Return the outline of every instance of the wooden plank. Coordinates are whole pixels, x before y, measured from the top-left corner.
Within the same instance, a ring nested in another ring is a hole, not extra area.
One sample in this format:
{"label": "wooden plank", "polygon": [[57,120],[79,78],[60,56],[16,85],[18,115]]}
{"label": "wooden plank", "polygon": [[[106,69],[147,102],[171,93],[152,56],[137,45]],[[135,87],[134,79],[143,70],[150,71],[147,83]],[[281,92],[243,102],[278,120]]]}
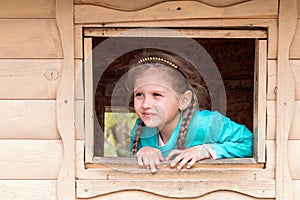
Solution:
{"label": "wooden plank", "polygon": [[299,199],[300,197],[300,180],[293,180],[293,184],[294,188],[293,186],[294,190],[294,199]]}
{"label": "wooden plank", "polygon": [[76,59],[75,62],[75,99],[78,100],[84,100],[84,84],[83,67],[83,61],[80,59]]}
{"label": "wooden plank", "polygon": [[0,58],[62,58],[62,53],[60,43],[60,38],[58,32],[56,23],[54,19],[0,19],[0,27],[6,27],[0,29],[0,38],[6,38],[1,40],[0,41]]}
{"label": "wooden plank", "polygon": [[[92,198],[89,198],[89,200],[103,200],[101,199],[110,200],[120,199],[125,200],[137,199],[150,200],[156,199],[165,200],[170,200],[170,198],[168,197],[162,196],[155,194],[143,191],[133,190],[129,190],[125,191],[120,191],[113,193],[111,193],[104,195]],[[222,200],[226,199],[235,200],[257,200],[257,198],[252,197],[235,192],[229,191],[219,191],[211,193],[210,193],[200,197],[196,198],[191,198],[194,200]],[[260,198],[260,200],[275,200],[275,198]],[[76,199],[78,200],[82,200],[84,199],[78,198]],[[183,199],[181,198],[171,198],[174,199]],[[190,198],[186,198],[184,199],[188,199]]]}
{"label": "wooden plank", "polygon": [[132,29],[124,28],[89,28],[84,30],[84,36],[91,37],[111,37],[115,36],[128,37],[150,37],[148,36],[155,37],[171,37],[169,38],[176,37],[174,38],[182,37],[205,38],[263,38],[267,38],[267,32],[264,30],[236,30],[232,29],[224,30],[220,29],[212,30],[203,28],[201,29],[181,29],[177,28],[172,32],[168,29],[156,29],[158,28],[150,29],[151,28],[145,29],[136,29],[133,32]]}
{"label": "wooden plank", "polygon": [[254,73],[255,71],[254,80],[254,85],[255,89],[254,98],[255,103],[254,106],[254,132],[253,130],[254,138],[253,136],[254,142],[254,156],[258,163],[264,163],[266,155],[265,154],[265,148],[266,126],[267,121],[266,117],[267,101],[266,103],[267,74],[267,40],[257,40],[255,47],[255,66]]}
{"label": "wooden plank", "polygon": [[1,153],[0,158],[0,179],[5,179],[10,180],[14,179],[18,180],[25,179],[57,179],[59,169],[63,155],[62,142],[59,140],[0,140],[0,149]]}
{"label": "wooden plank", "polygon": [[[268,63],[268,87],[267,92],[268,100],[275,100],[276,96],[276,92],[277,88],[276,83],[277,78],[276,71],[277,66],[276,61],[277,60],[269,60]],[[293,78],[295,81],[295,98],[298,100],[300,100],[300,60],[289,60],[289,62]]]}
{"label": "wooden plank", "polygon": [[83,139],[85,138],[84,121],[84,87],[83,89],[84,82],[83,73],[82,62],[84,62],[80,59],[75,59],[75,114],[75,126],[76,136],[76,140]]}
{"label": "wooden plank", "polygon": [[211,181],[203,181],[195,180],[191,181],[187,180],[183,181],[161,180],[160,181],[140,180],[118,180],[114,181],[108,180],[77,180],[77,198],[88,198],[102,195],[116,192],[120,191],[137,190],[155,194],[166,197],[177,198],[193,198],[206,195],[210,193],[227,190],[225,191],[237,192],[241,194],[258,198],[275,198],[275,180],[265,181],[217,181],[219,180]]}
{"label": "wooden plank", "polygon": [[294,119],[295,105],[295,83],[289,61],[289,51],[296,31],[297,21],[297,0],[288,0],[284,1],[280,1],[279,10],[278,27],[278,50],[277,85],[276,108],[276,197],[279,199],[293,199],[293,192],[290,168],[287,156],[288,154],[288,140],[292,123]]}
{"label": "wooden plank", "polygon": [[300,156],[300,140],[289,140],[288,143],[288,150],[287,154],[290,170],[292,179],[300,180],[300,163],[298,159],[294,159],[297,158]]}
{"label": "wooden plank", "polygon": [[95,112],[94,105],[94,99],[93,78],[93,71],[92,60],[92,56],[90,56],[92,52],[92,38],[84,38],[84,58],[85,56],[84,65],[84,74],[85,106],[85,128],[86,138],[85,136],[86,147],[85,156],[86,162],[92,162],[94,154],[94,110]]}
{"label": "wooden plank", "polygon": [[268,60],[268,76],[267,93],[267,99],[270,100],[275,100],[276,98],[276,94],[277,90],[276,83],[277,78],[276,71],[277,63],[276,65],[277,60]]}
{"label": "wooden plank", "polygon": [[197,1],[178,1],[176,2],[172,1],[164,2],[160,4],[145,8],[146,9],[131,12],[116,10],[104,7],[91,5],[75,5],[75,23],[98,23],[123,22],[143,21],[152,20],[173,20],[177,19],[214,18],[276,18],[278,13],[278,2],[273,0],[267,0],[263,1],[257,0],[252,0],[241,4],[224,7],[215,7],[207,5]]}
{"label": "wooden plank", "polygon": [[62,67],[62,60],[33,59],[35,60],[27,59],[20,59],[16,60],[6,59],[0,59],[0,85],[3,85],[0,88],[1,99],[55,99],[58,85],[60,78]]}
{"label": "wooden plank", "polygon": [[239,166],[240,167],[234,166],[231,168],[229,164],[219,164],[212,168],[201,167],[190,170],[183,170],[179,173],[177,170],[170,168],[167,163],[161,165],[161,169],[154,175],[150,173],[148,169],[138,167],[137,163],[133,164],[131,163],[116,165],[114,164],[110,165],[109,163],[103,164],[101,168],[87,168],[84,159],[84,140],[78,140],[76,143],[77,154],[76,155],[77,160],[76,167],[76,175],[77,179],[108,180],[138,180],[142,179],[153,180],[192,180],[211,181],[216,180],[220,181],[233,180],[274,180],[275,150],[274,141],[267,141],[267,160],[265,168],[250,168]]}
{"label": "wooden plank", "polygon": [[300,60],[290,60],[290,65],[291,71],[293,75],[293,78],[295,82],[295,96],[296,100],[300,100]]}
{"label": "wooden plank", "polygon": [[56,118],[56,101],[52,100],[2,100],[0,102],[0,125],[1,129],[0,138],[3,139],[59,139],[60,137],[57,131]]}
{"label": "wooden plank", "polygon": [[274,101],[268,101],[267,104],[267,127],[266,125],[267,132],[266,139],[273,140],[275,140],[276,136],[275,137],[276,133],[276,102]]}
{"label": "wooden plank", "polygon": [[73,200],[76,198],[75,189],[75,140],[75,128],[74,97],[75,83],[74,48],[74,32],[73,9],[73,0],[60,0],[56,2],[56,20],[59,33],[61,40],[61,46],[63,53],[63,70],[57,93],[57,125],[63,144],[63,158],[60,167],[57,180],[57,198],[61,200]]}
{"label": "wooden plank", "polygon": [[[277,19],[208,19],[185,19],[183,20],[173,20],[175,21],[167,20],[163,20],[159,21],[155,20],[151,20],[146,22],[116,22],[107,24],[99,25],[94,24],[90,25],[86,24],[82,25],[77,25],[83,27],[96,27],[103,28],[103,26],[108,27],[112,27],[119,28],[123,27],[125,28],[132,27],[130,28],[143,27],[157,27],[161,28],[162,27],[169,28],[174,27],[174,23],[178,27],[193,28],[197,27],[202,28],[200,27],[208,28],[206,27],[218,28],[218,29],[222,28],[241,27],[250,29],[255,28],[266,28],[268,31],[268,59],[277,59]],[[82,51],[80,48],[78,51]]]}
{"label": "wooden plank", "polygon": [[0,18],[15,18],[13,19],[20,18],[54,18],[55,16],[55,0],[15,0],[13,1],[3,1],[1,2],[0,11]]}
{"label": "wooden plank", "polygon": [[[236,168],[262,168],[265,166],[262,164],[257,163],[255,159],[251,158],[232,158],[232,159],[210,160],[206,160],[200,161],[193,166],[194,169],[201,168],[231,168],[229,169]],[[94,163],[90,164],[91,163],[88,163],[84,166],[87,168],[94,168],[96,169],[105,168],[108,166],[115,168],[119,167],[122,168],[130,168],[134,165],[136,165],[136,160],[135,158],[123,157],[114,158],[104,157],[95,157],[94,159]],[[172,162],[170,161],[163,161],[162,163],[161,161],[162,167],[161,169],[170,169],[172,168],[168,165]]]}
{"label": "wooden plank", "polygon": [[[268,101],[267,106],[267,120],[268,118],[267,125],[267,139],[274,139],[277,137],[275,136],[276,130],[276,102],[274,101]],[[296,101],[295,104],[295,109],[294,118],[290,128],[289,140],[299,140],[300,138],[300,132],[299,134],[300,126],[299,120],[300,118],[300,101]]]}
{"label": "wooden plank", "polygon": [[299,124],[300,120],[300,101],[296,101],[295,111],[294,118],[293,122],[292,122],[290,130],[289,139],[294,140],[292,139],[299,140],[300,138],[300,122]]}
{"label": "wooden plank", "polygon": [[75,122],[76,136],[76,140],[83,140],[85,139],[84,120],[84,101],[82,100],[75,100]]}
{"label": "wooden plank", "polygon": [[[75,5],[78,4],[82,4],[97,5],[117,10],[128,11],[132,11],[141,10],[162,3],[167,1],[165,0],[154,0],[142,1],[130,0],[125,3],[124,1],[120,0],[113,0],[115,1],[105,0],[100,1],[96,0],[75,0]],[[235,6],[239,6],[239,4],[242,4],[248,1],[246,0],[225,0],[221,1],[213,0],[198,0],[198,2],[200,2],[209,6],[216,7],[229,7],[234,5]],[[168,0],[171,1],[173,0]]]}
{"label": "wooden plank", "polygon": [[0,186],[1,200],[22,200],[26,199],[37,200],[47,199],[48,200],[56,200],[56,181],[54,180],[0,180]]}
{"label": "wooden plank", "polygon": [[[296,31],[295,35],[293,39],[293,41],[290,48],[290,58],[293,59],[300,59],[300,54],[299,50],[300,46],[300,18],[298,18],[297,23]],[[300,2],[297,3],[300,4]],[[298,15],[300,15],[299,12]]]}
{"label": "wooden plank", "polygon": [[78,59],[83,59],[83,45],[82,47],[83,39],[83,26],[81,25],[74,25],[74,38],[75,58]]}

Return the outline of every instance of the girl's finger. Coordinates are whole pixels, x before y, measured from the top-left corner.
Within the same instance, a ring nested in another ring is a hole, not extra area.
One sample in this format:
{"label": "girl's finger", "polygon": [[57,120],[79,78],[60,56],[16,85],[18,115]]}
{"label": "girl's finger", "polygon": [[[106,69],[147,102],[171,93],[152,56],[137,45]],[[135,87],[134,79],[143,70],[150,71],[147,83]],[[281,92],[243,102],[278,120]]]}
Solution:
{"label": "girl's finger", "polygon": [[166,158],[166,160],[170,160],[173,156],[178,154],[182,152],[182,150],[176,149],[175,149],[171,151]]}
{"label": "girl's finger", "polygon": [[181,153],[178,153],[178,154],[171,163],[171,167],[175,167],[184,157],[183,153],[184,155],[184,152]]}
{"label": "girl's finger", "polygon": [[193,165],[197,162],[195,158],[191,159],[190,163],[189,161],[186,168],[188,169],[192,168]]}
{"label": "girl's finger", "polygon": [[147,155],[143,155],[143,163],[145,167],[149,169],[149,159]]}
{"label": "girl's finger", "polygon": [[183,160],[182,158],[177,167],[178,170],[180,170],[185,166],[183,165],[187,165],[185,164],[191,159],[188,157],[183,157]]}
{"label": "girl's finger", "polygon": [[141,156],[137,156],[137,161],[139,166],[143,166],[144,165],[143,160]]}
{"label": "girl's finger", "polygon": [[150,169],[152,173],[156,173],[156,167],[153,159],[149,161],[149,163]]}
{"label": "girl's finger", "polygon": [[153,157],[154,157],[154,163],[157,169],[161,168],[160,167],[160,157],[159,153],[155,153]]}

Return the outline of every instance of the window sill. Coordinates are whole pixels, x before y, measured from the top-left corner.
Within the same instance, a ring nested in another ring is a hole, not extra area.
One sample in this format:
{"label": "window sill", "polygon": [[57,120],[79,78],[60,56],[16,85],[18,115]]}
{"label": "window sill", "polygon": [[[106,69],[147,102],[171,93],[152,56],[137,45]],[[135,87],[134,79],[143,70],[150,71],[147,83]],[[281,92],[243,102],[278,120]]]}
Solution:
{"label": "window sill", "polygon": [[[217,168],[264,168],[265,164],[263,163],[257,163],[255,159],[253,158],[232,158],[230,159],[222,159],[216,160],[208,159],[200,161],[193,166],[193,169],[204,168],[210,168],[208,169]],[[91,168],[106,169],[104,168],[120,169],[123,171],[131,171],[131,169],[136,168],[143,169],[137,165],[137,162],[135,158],[121,157],[116,158],[114,157],[94,157],[93,163],[85,163],[85,168]],[[161,162],[160,170],[174,170],[174,169],[170,167],[170,162],[172,161],[165,161]]]}

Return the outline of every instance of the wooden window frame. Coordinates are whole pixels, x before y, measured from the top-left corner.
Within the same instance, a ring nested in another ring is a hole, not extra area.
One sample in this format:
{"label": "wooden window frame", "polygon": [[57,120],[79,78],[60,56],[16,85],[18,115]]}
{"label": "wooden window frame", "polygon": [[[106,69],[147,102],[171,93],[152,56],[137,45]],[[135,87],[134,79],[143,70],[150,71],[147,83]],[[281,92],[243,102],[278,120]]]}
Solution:
{"label": "wooden window frame", "polygon": [[[230,168],[241,167],[263,168],[266,160],[266,147],[265,143],[266,127],[266,120],[267,71],[267,30],[263,29],[229,29],[206,29],[202,28],[196,29],[183,29],[177,28],[175,29],[186,36],[204,38],[236,38],[243,39],[250,38],[256,40],[255,49],[254,83],[254,97],[253,106],[254,110],[253,121],[254,146],[253,151],[253,158],[238,158],[232,159],[206,160],[198,162],[195,167],[205,167],[229,165]],[[93,66],[91,56],[87,60],[87,55],[91,55],[92,47],[92,37],[109,37],[130,29],[122,28],[96,28],[88,27],[83,30],[84,65],[84,89],[85,93],[84,100],[84,105],[85,109],[84,114],[85,150],[85,163],[87,168],[102,168],[108,165],[116,167],[122,167],[124,170],[124,166],[130,168],[134,165],[137,165],[135,159],[131,158],[115,158],[95,157],[94,154],[94,108],[93,79]],[[132,37],[140,36],[142,35],[132,35]],[[142,31],[137,34],[143,34]]]}

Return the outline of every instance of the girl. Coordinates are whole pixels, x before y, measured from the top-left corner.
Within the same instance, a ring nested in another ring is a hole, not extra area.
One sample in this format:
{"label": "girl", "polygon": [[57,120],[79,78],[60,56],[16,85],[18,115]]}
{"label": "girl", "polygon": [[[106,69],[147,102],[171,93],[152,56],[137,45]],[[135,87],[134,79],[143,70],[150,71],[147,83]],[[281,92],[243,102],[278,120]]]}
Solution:
{"label": "girl", "polygon": [[129,71],[128,87],[133,94],[133,99],[134,109],[139,118],[131,132],[131,140],[130,147],[132,154],[136,156],[139,165],[150,169],[154,174],[160,165],[160,161],[173,159],[170,165],[180,170],[185,166],[189,170],[197,161],[210,158],[214,159],[240,157],[252,157],[252,141],[253,135],[244,125],[240,125],[232,121],[218,112],[208,110],[209,102],[206,88],[201,78],[195,78],[195,69],[191,64],[175,54],[160,50],[146,49],[137,60],[133,61],[132,67]]}

